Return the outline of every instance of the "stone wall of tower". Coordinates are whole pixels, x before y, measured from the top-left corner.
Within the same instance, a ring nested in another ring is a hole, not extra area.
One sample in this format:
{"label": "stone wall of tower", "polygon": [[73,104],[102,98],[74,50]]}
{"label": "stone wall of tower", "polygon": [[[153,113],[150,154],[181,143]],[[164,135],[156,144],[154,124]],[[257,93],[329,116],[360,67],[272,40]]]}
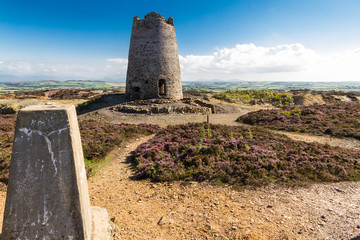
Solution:
{"label": "stone wall of tower", "polygon": [[153,12],[146,15],[144,20],[140,20],[139,17],[134,17],[129,52],[126,85],[126,96],[130,99],[171,98],[178,99],[183,98],[182,90],[180,68],[178,52],[173,18],[165,19],[159,14]]}

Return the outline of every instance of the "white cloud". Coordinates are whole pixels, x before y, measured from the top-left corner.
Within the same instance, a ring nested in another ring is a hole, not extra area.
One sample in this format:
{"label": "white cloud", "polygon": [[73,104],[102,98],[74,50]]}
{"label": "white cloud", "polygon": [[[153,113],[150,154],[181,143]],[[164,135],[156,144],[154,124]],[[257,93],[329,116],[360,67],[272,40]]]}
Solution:
{"label": "white cloud", "polygon": [[[253,44],[238,44],[233,48],[229,48],[217,49],[213,54],[207,55],[195,55],[179,56],[180,60],[182,76],[182,80],[210,80],[214,79],[225,80],[230,80],[235,79],[240,80],[281,81],[360,81],[360,48],[341,53],[335,53],[328,55],[323,55],[298,43],[293,44],[283,45],[268,47],[257,46]],[[47,79],[65,80],[72,79],[107,80],[114,80],[125,79],[128,59],[124,58],[109,58],[97,63],[67,64],[40,63],[24,61],[0,61],[0,81],[6,81],[7,77],[26,79],[34,79],[38,80]]]}
{"label": "white cloud", "polygon": [[129,59],[123,58],[109,58],[111,59],[106,59],[106,61],[111,62],[122,64],[126,64],[127,66],[128,60]]}
{"label": "white cloud", "polygon": [[357,66],[360,61],[360,49],[330,56],[323,56],[311,49],[305,47],[299,43],[294,44],[282,45],[271,47],[267,47],[257,46],[253,44],[238,44],[233,48],[227,48],[219,49],[211,55],[201,56],[192,55],[180,56],[180,60],[183,80],[212,79],[230,80],[233,79],[245,80],[284,81],[351,81],[360,80],[360,68]]}
{"label": "white cloud", "polygon": [[286,72],[296,72],[304,70],[304,64],[317,58],[316,54],[313,50],[305,48],[302,44],[296,43],[297,44],[285,45],[281,45],[273,47],[260,47],[253,44],[238,44],[233,48],[227,48],[219,49],[211,55],[205,56],[200,56],[188,55],[184,57],[180,56],[181,67],[185,77],[192,74],[201,75],[205,78],[208,76],[214,77],[214,75],[221,74],[222,78],[226,78],[229,79],[247,74],[260,74]]}
{"label": "white cloud", "polygon": [[315,61],[311,64],[307,64],[305,70],[294,76],[294,80],[300,80],[302,79],[314,81],[360,81],[360,70],[359,66],[360,58],[360,49],[355,49],[348,51],[319,57],[317,61]]}
{"label": "white cloud", "polygon": [[198,71],[214,69],[242,73],[249,73],[253,72],[258,73],[279,72],[300,71],[302,68],[302,64],[312,58],[316,55],[314,51],[307,49],[302,44],[282,45],[268,48],[262,47],[258,47],[253,44],[245,44],[241,45],[239,44],[232,48],[219,49],[211,55],[207,56],[199,56],[189,55],[185,57],[180,57],[183,68],[187,68]]}

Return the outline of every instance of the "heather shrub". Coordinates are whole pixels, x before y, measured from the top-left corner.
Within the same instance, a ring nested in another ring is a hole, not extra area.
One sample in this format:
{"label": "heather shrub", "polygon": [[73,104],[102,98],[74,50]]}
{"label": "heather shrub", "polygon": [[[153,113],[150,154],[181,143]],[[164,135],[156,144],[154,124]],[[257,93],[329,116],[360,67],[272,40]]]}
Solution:
{"label": "heather shrub", "polygon": [[154,133],[158,131],[160,127],[156,125],[146,124],[128,124],[124,123],[118,124],[114,124],[106,121],[90,120],[80,120],[79,125],[82,142],[85,161],[88,174],[92,173],[98,162],[102,160],[114,147],[119,146],[125,142],[131,139],[141,135],[149,135]]}
{"label": "heather shrub", "polygon": [[[315,143],[311,144],[292,140],[284,135],[276,134],[262,128],[248,128],[236,126],[210,125],[195,123],[171,126],[157,133],[155,137],[137,148],[134,153],[135,160],[137,165],[136,178],[140,179],[149,178],[155,181],[173,181],[177,180],[194,181],[205,181],[218,182],[237,185],[249,185],[258,186],[271,183],[292,184],[298,184],[306,182],[341,181],[346,180],[360,180],[360,153],[345,149]],[[211,132],[211,136],[204,136],[204,129]]]}
{"label": "heather shrub", "polygon": [[7,183],[9,175],[9,170],[13,141],[14,129],[14,125],[16,118],[14,114],[1,114],[0,117],[0,182]]}
{"label": "heather shrub", "polygon": [[136,136],[143,135],[149,135],[156,132],[160,129],[157,125],[143,124],[138,124],[140,125],[122,123],[120,124],[113,124],[109,122],[104,121],[92,120],[84,120],[79,122],[79,126],[81,135],[84,154],[84,157],[89,160],[98,160],[104,157],[111,150],[115,147],[132,138]]}
{"label": "heather shrub", "polygon": [[340,102],[330,105],[317,105],[297,107],[286,107],[283,109],[259,110],[261,111],[251,112],[238,118],[237,121],[247,124],[261,126],[272,129],[287,131],[308,133],[320,135],[329,135],[337,137],[350,137],[360,140],[360,104],[357,102]]}

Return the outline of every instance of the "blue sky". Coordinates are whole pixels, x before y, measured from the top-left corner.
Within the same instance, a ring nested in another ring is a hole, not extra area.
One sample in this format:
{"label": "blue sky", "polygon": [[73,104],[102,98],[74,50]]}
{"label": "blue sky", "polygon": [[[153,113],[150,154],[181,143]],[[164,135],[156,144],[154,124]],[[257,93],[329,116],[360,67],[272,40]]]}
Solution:
{"label": "blue sky", "polygon": [[360,0],[276,0],[176,1],[133,1],[97,0],[79,1],[38,0],[34,1],[16,0],[0,0],[0,81],[58,79],[56,80],[77,79],[124,80],[126,75],[126,64],[133,16],[144,17],[148,12],[155,11],[167,17],[174,16],[183,80],[215,79],[228,80],[287,80],[291,81],[360,80],[360,73],[354,61],[360,61]]}

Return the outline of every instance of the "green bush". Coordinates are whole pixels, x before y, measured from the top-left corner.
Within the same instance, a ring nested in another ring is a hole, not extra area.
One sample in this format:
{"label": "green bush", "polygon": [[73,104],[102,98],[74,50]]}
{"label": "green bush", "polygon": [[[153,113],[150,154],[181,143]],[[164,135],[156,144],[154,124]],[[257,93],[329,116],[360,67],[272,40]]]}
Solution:
{"label": "green bush", "polygon": [[250,90],[247,90],[243,91],[233,91],[216,94],[212,97],[229,102],[237,102],[247,104],[262,104],[267,103],[272,104],[276,106],[284,106],[291,105],[293,104],[293,100],[291,96],[285,93],[280,93],[266,90],[254,91]]}

